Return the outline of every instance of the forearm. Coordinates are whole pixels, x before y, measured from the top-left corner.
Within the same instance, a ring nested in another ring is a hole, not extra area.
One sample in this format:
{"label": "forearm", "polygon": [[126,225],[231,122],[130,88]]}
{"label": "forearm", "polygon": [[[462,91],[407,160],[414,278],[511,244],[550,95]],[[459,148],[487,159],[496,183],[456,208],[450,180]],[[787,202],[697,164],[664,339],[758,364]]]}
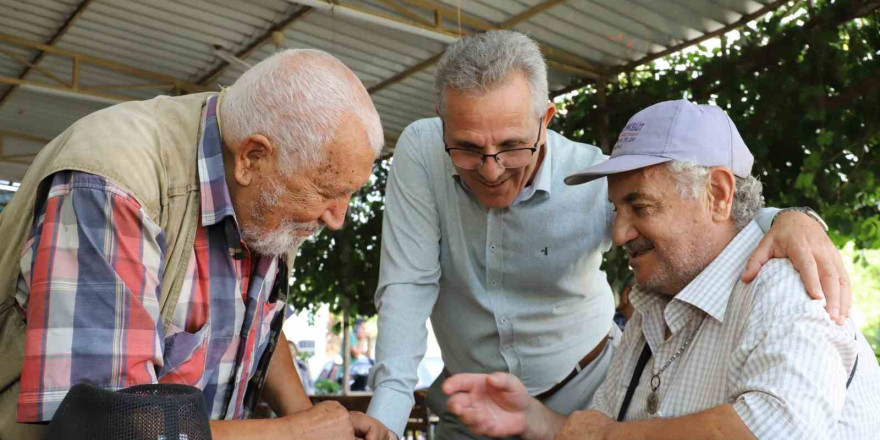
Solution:
{"label": "forearm", "polygon": [[286,337],[281,333],[270,364],[265,387],[262,397],[277,415],[282,416],[296,413],[311,407],[312,405],[304,389],[289,349]]}
{"label": "forearm", "polygon": [[546,407],[533,397],[526,416],[526,430],[522,435],[523,440],[553,440],[561,429],[566,421],[566,417],[551,410]]}
{"label": "forearm", "polygon": [[731,405],[723,405],[689,415],[672,418],[662,418],[610,424],[602,440],[616,440],[620,439],[639,440],[675,440],[684,438],[698,440],[751,439],[757,439],[740,418]]}
{"label": "forearm", "polygon": [[380,421],[387,427],[400,436],[403,432],[414,401],[413,390],[418,381],[418,366],[426,351],[428,333],[425,324],[435,301],[437,293],[436,285],[429,286],[410,284],[399,284],[380,288],[377,293],[379,309],[378,318],[379,336],[376,342],[376,362],[370,378],[370,387],[375,391],[367,413]]}
{"label": "forearm", "polygon": [[274,419],[232,420],[214,420],[210,421],[211,436],[213,440],[262,440],[283,439],[292,438],[293,432],[291,432],[286,423],[281,419]]}

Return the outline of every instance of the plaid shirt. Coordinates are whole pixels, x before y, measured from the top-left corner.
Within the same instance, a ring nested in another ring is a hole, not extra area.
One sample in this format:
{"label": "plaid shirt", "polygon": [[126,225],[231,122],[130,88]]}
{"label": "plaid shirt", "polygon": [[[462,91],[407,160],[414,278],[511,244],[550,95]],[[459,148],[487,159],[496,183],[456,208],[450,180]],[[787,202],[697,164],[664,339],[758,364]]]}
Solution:
{"label": "plaid shirt", "polygon": [[[697,412],[728,403],[758,439],[874,439],[880,430],[880,369],[869,345],[850,320],[843,327],[833,323],[824,309],[824,301],[809,299],[797,272],[787,259],[775,259],[767,263],[752,283],[744,284],[739,279],[748,257],[763,236],[754,222],[745,227],[707,268],[673,298],[665,295],[634,290],[630,299],[637,312],[629,322],[603,384],[594,397],[592,407],[616,419],[646,340],[653,354],[641,376],[626,416],[627,421],[652,418],[646,407],[652,373],[659,370],[689,338],[696,334],[690,345],[659,376],[660,417],[675,417]],[[858,363],[850,387],[846,387],[858,354]],[[667,326],[672,336],[666,341],[665,333]]]}
{"label": "plaid shirt", "polygon": [[147,383],[180,383],[202,388],[211,419],[240,419],[246,386],[267,343],[270,322],[284,304],[268,303],[279,259],[252,254],[243,246],[225,180],[219,125],[216,112],[218,97],[210,97],[204,109],[199,140],[198,172],[201,185],[201,218],[182,290],[170,326],[162,333],[159,303],[165,248],[163,231],[124,190],[101,177],[81,172],[60,172],[53,176],[45,200],[38,200],[31,236],[23,250],[17,299],[28,322],[17,417],[20,422],[50,421],[70,386],[85,380],[111,390]]}

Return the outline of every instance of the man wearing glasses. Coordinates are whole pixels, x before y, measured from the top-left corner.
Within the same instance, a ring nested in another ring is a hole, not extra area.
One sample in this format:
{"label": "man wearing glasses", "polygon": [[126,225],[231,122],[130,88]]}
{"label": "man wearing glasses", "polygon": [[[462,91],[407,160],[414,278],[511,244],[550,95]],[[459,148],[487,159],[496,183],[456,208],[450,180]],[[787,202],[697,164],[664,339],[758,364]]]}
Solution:
{"label": "man wearing glasses", "polygon": [[[620,333],[613,321],[614,299],[601,267],[602,254],[610,248],[614,214],[604,179],[579,186],[565,186],[563,177],[606,159],[598,148],[573,142],[546,128],[557,110],[548,98],[546,66],[536,43],[514,31],[494,31],[463,39],[449,47],[436,68],[435,88],[439,118],[420,120],[408,126],[399,139],[387,185],[380,276],[376,297],[379,319],[376,363],[370,383],[375,392],[368,413],[401,436],[411,409],[417,369],[426,348],[426,320],[430,317],[447,368],[427,393],[430,408],[441,417],[437,438],[477,438],[447,410],[441,387],[446,377],[456,373],[506,371],[518,376],[531,394],[562,415],[586,406],[605,375]],[[845,316],[847,307],[839,311],[840,283],[846,276],[838,257],[820,224],[802,213],[784,214],[753,256],[752,276],[771,255],[788,256],[798,265],[811,294],[822,295],[818,272],[831,274],[822,279],[832,315]],[[758,223],[767,232],[776,210],[765,210]],[[843,289],[844,304],[848,304],[849,290]],[[802,247],[806,252],[787,252]]]}

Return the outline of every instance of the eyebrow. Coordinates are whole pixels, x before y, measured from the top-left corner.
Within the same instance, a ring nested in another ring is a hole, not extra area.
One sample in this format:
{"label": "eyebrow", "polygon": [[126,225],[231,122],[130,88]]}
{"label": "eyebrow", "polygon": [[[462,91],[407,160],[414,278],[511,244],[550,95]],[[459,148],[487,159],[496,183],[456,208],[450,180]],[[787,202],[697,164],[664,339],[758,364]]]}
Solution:
{"label": "eyebrow", "polygon": [[[644,193],[637,191],[632,191],[622,198],[622,202],[627,203],[632,203],[641,200],[652,201],[650,202],[656,201],[656,198]],[[613,202],[609,197],[609,201],[613,203]]]}
{"label": "eyebrow", "polygon": [[[511,147],[530,143],[530,141],[527,139],[515,137],[511,137],[502,141],[497,144],[497,146],[502,147]],[[485,148],[467,140],[459,140],[453,139],[453,143],[459,148],[480,149]]]}

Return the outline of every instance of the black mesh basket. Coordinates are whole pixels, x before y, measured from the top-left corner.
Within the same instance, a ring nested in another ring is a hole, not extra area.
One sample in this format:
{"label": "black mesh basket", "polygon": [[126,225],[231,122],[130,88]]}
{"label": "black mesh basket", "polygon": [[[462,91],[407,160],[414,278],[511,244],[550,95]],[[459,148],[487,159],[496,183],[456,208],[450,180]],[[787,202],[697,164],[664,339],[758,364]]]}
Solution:
{"label": "black mesh basket", "polygon": [[196,388],[184,385],[139,385],[114,392],[105,390],[89,384],[79,384],[70,389],[48,427],[45,440],[211,440],[209,421],[202,392]]}

